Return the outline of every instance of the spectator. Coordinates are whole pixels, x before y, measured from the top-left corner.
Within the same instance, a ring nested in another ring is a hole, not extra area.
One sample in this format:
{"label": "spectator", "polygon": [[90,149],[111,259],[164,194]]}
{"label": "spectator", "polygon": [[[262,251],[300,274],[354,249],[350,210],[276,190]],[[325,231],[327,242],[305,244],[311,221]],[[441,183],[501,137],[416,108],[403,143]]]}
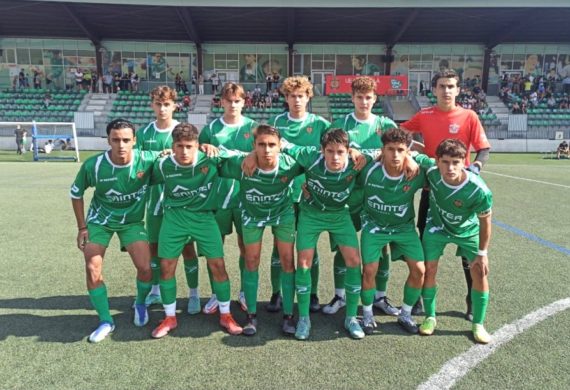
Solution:
{"label": "spectator", "polygon": [[522,114],[522,110],[518,102],[514,102],[512,108],[512,114]]}
{"label": "spectator", "polygon": [[15,130],[14,131],[15,136],[15,140],[17,148],[16,153],[20,155],[21,154],[23,153],[22,150],[24,134],[25,130],[23,129],[22,129],[21,125],[17,125]]}
{"label": "spectator", "polygon": [[49,92],[47,92],[44,96],[44,100],[43,101],[45,110],[46,108],[47,110],[51,103],[51,96]]}
{"label": "spectator", "polygon": [[139,77],[137,73],[136,72],[132,72],[130,77],[131,89],[134,92],[138,92],[139,84]]}
{"label": "spectator", "polygon": [[97,90],[96,88],[97,93],[104,93],[105,91],[104,86],[104,82],[103,77],[100,72],[97,75]]}
{"label": "spectator", "polygon": [[25,73],[23,68],[22,68],[19,73],[18,76],[18,87],[21,88],[25,88]]}
{"label": "spectator", "polygon": [[178,92],[180,92],[181,88],[181,78],[180,73],[176,73],[175,78],[175,90]]}
{"label": "spectator", "polygon": [[548,98],[547,99],[547,106],[549,109],[553,109],[556,108],[557,103],[556,100],[552,94],[549,94]]}
{"label": "spectator", "polygon": [[565,97],[561,99],[559,107],[561,109],[568,109],[569,107],[569,102],[568,97]]}
{"label": "spectator", "polygon": [[212,85],[212,93],[215,94],[217,93],[220,80],[219,79],[217,74],[215,73],[214,72],[210,78]]}
{"label": "spectator", "polygon": [[103,77],[103,92],[111,94],[113,91],[113,78],[111,74],[110,73],[106,73]]}
{"label": "spectator", "polygon": [[212,99],[212,105],[215,107],[221,107],[221,101],[219,97],[214,95],[214,97]]}
{"label": "spectator", "polygon": [[91,91],[92,87],[92,74],[90,70],[86,70],[83,75],[82,86],[82,88],[88,91]]}
{"label": "spectator", "polygon": [[185,111],[189,111],[191,103],[191,99],[189,95],[185,95],[183,98],[182,103],[183,101],[183,106],[185,109]]}
{"label": "spectator", "polygon": [[50,154],[53,150],[54,147],[53,140],[50,139],[44,144],[43,148],[40,148],[37,150],[41,153]]}
{"label": "spectator", "polygon": [[260,99],[261,95],[261,87],[260,89],[259,85],[256,85],[254,89],[253,94],[254,101],[256,101]]}
{"label": "spectator", "polygon": [[559,145],[557,149],[557,159],[560,159],[560,156],[566,156],[566,158],[570,158],[570,152],[569,145],[564,139]]}
{"label": "spectator", "polygon": [[253,106],[253,100],[252,96],[251,91],[248,91],[245,98],[245,105],[246,109],[251,109]]}
{"label": "spectator", "polygon": [[524,88],[524,92],[525,94],[529,94],[531,92],[532,88],[532,82],[529,78],[525,78],[523,82]]}
{"label": "spectator", "polygon": [[275,72],[273,74],[273,88],[275,89],[279,87],[280,76],[279,73]]}
{"label": "spectator", "polygon": [[204,93],[204,79],[202,75],[200,74],[198,78],[198,90],[199,94],[203,95]]}
{"label": "spectator", "polygon": [[33,81],[34,89],[41,89],[41,76],[38,71],[35,71],[34,69],[33,77]]}
{"label": "spectator", "polygon": [[266,93],[269,93],[272,88],[273,76],[271,75],[267,75],[266,78]]}
{"label": "spectator", "polygon": [[272,107],[272,97],[270,93],[268,93],[265,97],[265,107],[270,108]]}
{"label": "spectator", "polygon": [[84,75],[82,71],[78,68],[74,71],[75,85],[78,91],[79,91],[82,89],[83,77]]}
{"label": "spectator", "polygon": [[193,94],[197,94],[197,78],[196,73],[195,71],[192,75],[191,81],[192,89],[191,93]]}
{"label": "spectator", "polygon": [[530,103],[533,107],[537,107],[539,103],[538,99],[538,95],[536,91],[534,91],[530,94],[529,99]]}

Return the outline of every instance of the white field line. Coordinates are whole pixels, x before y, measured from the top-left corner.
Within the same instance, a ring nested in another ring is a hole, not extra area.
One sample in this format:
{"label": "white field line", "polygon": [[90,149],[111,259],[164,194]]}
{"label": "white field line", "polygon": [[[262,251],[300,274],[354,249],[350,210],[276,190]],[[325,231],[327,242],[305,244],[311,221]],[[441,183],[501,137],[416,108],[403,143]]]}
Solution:
{"label": "white field line", "polygon": [[417,390],[430,390],[449,389],[468,373],[472,369],[495,352],[503,345],[507,343],[528,329],[550,317],[569,308],[570,308],[570,297],[554,302],[533,312],[528,314],[522,318],[504,326],[493,334],[493,341],[487,345],[475,345],[462,354],[450,360],[444,364],[439,372],[433,375],[425,382],[418,386]]}
{"label": "white field line", "polygon": [[561,184],[548,182],[537,180],[531,179],[515,176],[508,175],[490,171],[484,171],[483,174],[490,174],[508,178],[519,180],[532,182],[536,183],[543,184],[560,187],[570,189],[570,186]]}

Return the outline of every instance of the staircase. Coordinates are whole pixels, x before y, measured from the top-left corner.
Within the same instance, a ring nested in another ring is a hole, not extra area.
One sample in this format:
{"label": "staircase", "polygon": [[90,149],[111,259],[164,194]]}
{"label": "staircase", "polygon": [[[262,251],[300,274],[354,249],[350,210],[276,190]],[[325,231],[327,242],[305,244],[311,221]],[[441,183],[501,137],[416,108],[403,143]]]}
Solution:
{"label": "staircase", "polygon": [[398,122],[403,121],[409,120],[416,112],[416,110],[411,102],[407,99],[396,99],[390,98],[390,103],[392,108],[393,116],[393,120]]}
{"label": "staircase", "polygon": [[108,114],[110,111],[116,96],[115,94],[91,93],[86,95],[77,111],[92,112],[94,117],[94,124],[95,134],[105,134]]}
{"label": "staircase", "polygon": [[487,96],[486,99],[488,105],[491,109],[494,114],[496,114],[497,118],[501,123],[501,127],[508,126],[509,108],[500,100],[498,96]]}

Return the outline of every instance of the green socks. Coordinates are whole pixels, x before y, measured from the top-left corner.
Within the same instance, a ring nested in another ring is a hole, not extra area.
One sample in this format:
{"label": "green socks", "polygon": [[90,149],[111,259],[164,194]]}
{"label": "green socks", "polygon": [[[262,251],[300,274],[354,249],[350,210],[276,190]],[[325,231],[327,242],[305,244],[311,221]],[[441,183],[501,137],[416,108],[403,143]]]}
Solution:
{"label": "green socks", "polygon": [[295,276],[295,284],[297,296],[299,316],[301,317],[305,317],[309,316],[309,311],[311,288],[311,270],[306,268],[302,268],[298,267],[296,271]]}
{"label": "green socks", "polygon": [[176,302],[177,291],[176,278],[175,277],[166,280],[162,279],[160,281],[160,291],[163,305],[168,305],[172,304]]}
{"label": "green socks", "polygon": [[244,292],[247,306],[248,314],[256,314],[257,301],[259,274],[258,270],[253,271],[249,271],[246,269],[244,269],[243,276],[243,280]]}
{"label": "green socks", "polygon": [[229,302],[230,300],[230,284],[229,279],[222,282],[217,282],[212,279],[213,289],[213,291],[216,295],[219,302]]}
{"label": "green socks", "polygon": [[390,272],[390,256],[387,252],[386,248],[383,248],[382,253],[382,257],[379,262],[379,268],[377,272],[375,280],[376,280],[376,290],[386,292],[387,290],[387,283],[389,278]]}
{"label": "green socks", "polygon": [[368,306],[373,304],[375,292],[375,289],[368,289],[366,290],[362,290],[361,295],[361,301],[363,306]]}
{"label": "green socks", "polygon": [[184,269],[186,277],[187,284],[190,289],[198,288],[199,266],[198,258],[193,258],[191,259],[184,259]]}
{"label": "green socks", "polygon": [[312,262],[311,273],[311,294],[317,294],[318,292],[319,274],[319,266],[320,260],[317,252],[315,247],[315,249]]}
{"label": "green socks", "polygon": [[293,311],[295,291],[295,272],[286,272],[282,271],[281,274],[281,279],[282,299],[283,315],[292,315]]}
{"label": "green socks", "polygon": [[214,280],[212,272],[209,266],[206,266],[207,269],[211,291],[212,294],[215,294]]}
{"label": "green socks", "polygon": [[404,304],[408,305],[413,307],[418,300],[421,294],[422,294],[422,290],[418,288],[415,288],[411,287],[406,283],[404,287],[404,296],[403,300]]}
{"label": "green socks", "polygon": [[136,287],[137,291],[136,302],[137,304],[141,304],[145,303],[145,299],[148,294],[150,293],[152,286],[151,282],[144,282],[137,279],[136,282]]}
{"label": "green socks", "polygon": [[160,264],[160,258],[157,256],[153,257],[151,257],[151,261],[152,279],[152,285],[158,285],[159,283],[161,273]]}
{"label": "green socks", "polygon": [[472,288],[471,292],[471,296],[473,313],[473,324],[483,324],[484,320],[485,320],[486,312],[489,300],[489,291],[478,291]]}
{"label": "green socks", "polygon": [[[101,284],[100,286],[92,290],[88,290],[90,300],[99,317],[100,322],[106,321],[105,322],[113,323],[112,317],[110,313],[108,300],[107,291],[105,284]],[[144,303],[144,297],[143,300]]]}
{"label": "green socks", "polygon": [[244,277],[245,263],[245,259],[243,256],[239,256],[239,260],[240,280],[240,291],[244,291]]}
{"label": "green socks", "polygon": [[422,294],[424,305],[425,317],[436,317],[436,306],[437,286],[427,288],[423,288]]}
{"label": "green socks", "polygon": [[343,289],[345,284],[345,280],[346,268],[345,262],[340,251],[336,250],[334,257],[334,271],[333,269],[334,277],[334,286],[335,290],[338,289]]}
{"label": "green socks", "polygon": [[346,317],[355,317],[357,314],[358,305],[361,291],[361,273],[360,266],[356,267],[347,267],[346,270],[345,286],[346,296]]}
{"label": "green socks", "polygon": [[279,293],[281,288],[281,264],[277,248],[278,247],[274,246],[271,256],[270,278],[271,282],[272,294]]}

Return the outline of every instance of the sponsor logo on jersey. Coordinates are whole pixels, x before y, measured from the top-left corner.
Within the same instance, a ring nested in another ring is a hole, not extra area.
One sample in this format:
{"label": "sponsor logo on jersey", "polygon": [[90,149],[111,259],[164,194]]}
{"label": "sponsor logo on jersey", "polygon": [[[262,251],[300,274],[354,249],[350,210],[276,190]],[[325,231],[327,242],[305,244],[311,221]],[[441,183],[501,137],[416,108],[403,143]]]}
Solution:
{"label": "sponsor logo on jersey", "polygon": [[456,207],[461,208],[463,206],[463,202],[460,200],[454,200],[454,202],[453,202]]}
{"label": "sponsor logo on jersey", "polygon": [[252,189],[245,191],[245,198],[248,202],[253,203],[260,203],[269,204],[277,202],[285,197],[288,189],[288,187],[282,191],[278,193],[274,194],[266,194],[256,189]]}
{"label": "sponsor logo on jersey", "polygon": [[368,198],[367,203],[368,207],[376,211],[387,214],[392,214],[398,217],[403,217],[407,213],[409,206],[408,204],[398,205],[389,205],[384,202],[379,196],[375,195]]}
{"label": "sponsor logo on jersey", "polygon": [[199,187],[195,189],[190,189],[180,185],[176,185],[171,192],[174,198],[192,198],[194,197],[207,198],[208,194],[210,191],[212,183],[207,184]]}
{"label": "sponsor logo on jersey", "polygon": [[115,203],[129,203],[133,201],[139,201],[144,198],[145,193],[148,185],[143,185],[140,189],[135,192],[127,194],[122,193],[113,189],[108,190],[105,194],[108,201]]}
{"label": "sponsor logo on jersey", "polygon": [[113,177],[109,178],[105,178],[98,180],[101,182],[109,182],[116,181],[119,179],[116,177]]}
{"label": "sponsor logo on jersey", "polygon": [[460,126],[460,125],[454,123],[449,125],[449,133],[452,134],[457,134],[459,132]]}
{"label": "sponsor logo on jersey", "polygon": [[342,191],[338,192],[327,190],[318,180],[308,179],[307,186],[312,190],[319,196],[333,199],[336,202],[341,203],[345,201],[350,195],[350,191],[348,188]]}
{"label": "sponsor logo on jersey", "polygon": [[307,133],[311,134],[313,130],[313,128],[311,127],[307,127],[306,130]]}
{"label": "sponsor logo on jersey", "polygon": [[203,166],[205,167],[201,167],[200,170],[202,173],[202,174],[206,175],[208,173],[209,169],[209,167],[207,166]]}
{"label": "sponsor logo on jersey", "polygon": [[463,219],[463,216],[454,214],[445,210],[435,203],[438,210],[438,212],[443,219],[450,224],[454,225],[458,225],[462,223]]}

